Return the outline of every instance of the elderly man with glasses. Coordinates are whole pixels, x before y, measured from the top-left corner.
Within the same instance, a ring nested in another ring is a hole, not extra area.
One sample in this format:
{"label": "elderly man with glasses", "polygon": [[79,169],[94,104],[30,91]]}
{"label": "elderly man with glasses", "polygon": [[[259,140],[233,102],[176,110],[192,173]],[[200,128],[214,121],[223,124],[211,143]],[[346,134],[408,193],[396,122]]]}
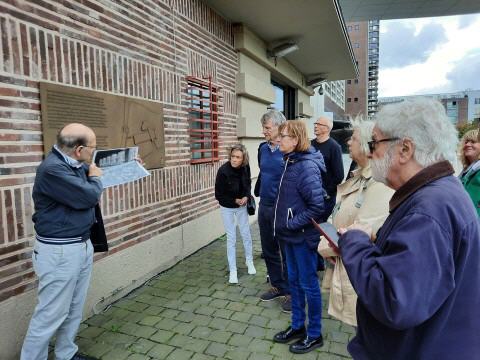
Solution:
{"label": "elderly man with glasses", "polygon": [[473,205],[454,173],[451,163],[456,158],[457,133],[439,102],[431,99],[418,99],[385,106],[378,114],[369,145],[373,178],[396,190],[389,204],[390,214],[376,235],[365,224],[355,224],[346,229],[340,229],[341,236],[339,242],[342,258],[350,280],[358,295],[357,310],[358,327],[356,335],[347,347],[354,359],[477,359],[480,353],[480,265],[480,224]]}
{"label": "elderly man with glasses", "polygon": [[[38,302],[31,319],[21,352],[20,360],[46,360],[48,356],[48,346],[52,337],[56,334],[55,355],[56,360],[89,360],[93,358],[77,353],[78,347],[74,342],[82,317],[83,310],[92,271],[94,248],[91,241],[95,240],[94,229],[98,229],[100,218],[98,205],[103,189],[100,178],[102,171],[91,160],[96,147],[96,136],[93,130],[81,124],[72,123],[63,127],[57,135],[57,142],[43,162],[38,166],[32,195],[35,206],[33,221],[35,225],[36,239],[32,256],[33,267],[38,278]],[[101,229],[105,243],[102,251],[108,250],[103,225]]]}
{"label": "elderly man with glasses", "polygon": [[326,172],[322,172],[322,181],[326,194],[324,199],[325,203],[324,221],[326,221],[331,214],[335,205],[337,190],[337,186],[343,181],[344,175],[344,171],[341,146],[332,138],[329,136],[333,127],[333,120],[327,117],[321,116],[314,124],[314,131],[316,138],[311,141],[311,145],[318,151],[320,151],[323,156],[326,168]]}

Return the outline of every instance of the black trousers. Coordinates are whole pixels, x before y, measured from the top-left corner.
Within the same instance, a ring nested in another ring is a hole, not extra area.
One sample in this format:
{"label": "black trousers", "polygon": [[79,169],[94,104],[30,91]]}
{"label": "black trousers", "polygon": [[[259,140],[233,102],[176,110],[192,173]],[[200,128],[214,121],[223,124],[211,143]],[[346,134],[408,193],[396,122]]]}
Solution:
{"label": "black trousers", "polygon": [[258,214],[258,222],[260,230],[260,234],[262,250],[268,273],[271,285],[274,287],[278,288],[281,293],[288,294],[290,293],[289,289],[284,247],[273,237],[274,211],[274,205],[270,206],[265,205],[260,202]]}

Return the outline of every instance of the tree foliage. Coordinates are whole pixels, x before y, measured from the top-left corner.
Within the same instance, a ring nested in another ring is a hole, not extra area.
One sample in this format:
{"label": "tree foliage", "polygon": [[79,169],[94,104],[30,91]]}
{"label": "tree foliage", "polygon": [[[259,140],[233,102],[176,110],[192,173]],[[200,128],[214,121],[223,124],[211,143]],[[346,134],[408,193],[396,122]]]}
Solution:
{"label": "tree foliage", "polygon": [[474,129],[478,129],[480,127],[479,120],[480,119],[477,119],[472,122],[473,123],[464,124],[457,126],[458,134],[459,138],[461,139],[465,133],[469,131]]}

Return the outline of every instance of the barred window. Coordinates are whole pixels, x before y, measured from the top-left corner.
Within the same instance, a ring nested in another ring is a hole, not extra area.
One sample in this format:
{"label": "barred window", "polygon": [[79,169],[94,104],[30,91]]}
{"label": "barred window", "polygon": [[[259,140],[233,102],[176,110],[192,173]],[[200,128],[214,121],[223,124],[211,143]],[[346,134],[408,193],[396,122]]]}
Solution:
{"label": "barred window", "polygon": [[187,77],[187,100],[189,104],[188,115],[189,121],[191,164],[219,161],[218,121],[219,107],[218,101],[219,97],[219,87],[212,84],[211,80],[205,80],[192,77]]}

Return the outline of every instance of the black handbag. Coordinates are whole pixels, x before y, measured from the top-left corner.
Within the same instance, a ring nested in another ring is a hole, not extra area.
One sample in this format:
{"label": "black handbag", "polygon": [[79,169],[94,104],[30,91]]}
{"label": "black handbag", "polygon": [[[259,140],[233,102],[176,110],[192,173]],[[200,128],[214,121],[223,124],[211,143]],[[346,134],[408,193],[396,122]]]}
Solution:
{"label": "black handbag", "polygon": [[255,215],[256,208],[256,204],[255,199],[252,195],[250,195],[247,201],[247,206],[246,204],[248,214],[251,215]]}
{"label": "black handbag", "polygon": [[90,238],[95,252],[108,252],[108,244],[102,216],[101,211],[99,204],[95,205],[95,213],[96,221],[92,226],[90,230]]}

